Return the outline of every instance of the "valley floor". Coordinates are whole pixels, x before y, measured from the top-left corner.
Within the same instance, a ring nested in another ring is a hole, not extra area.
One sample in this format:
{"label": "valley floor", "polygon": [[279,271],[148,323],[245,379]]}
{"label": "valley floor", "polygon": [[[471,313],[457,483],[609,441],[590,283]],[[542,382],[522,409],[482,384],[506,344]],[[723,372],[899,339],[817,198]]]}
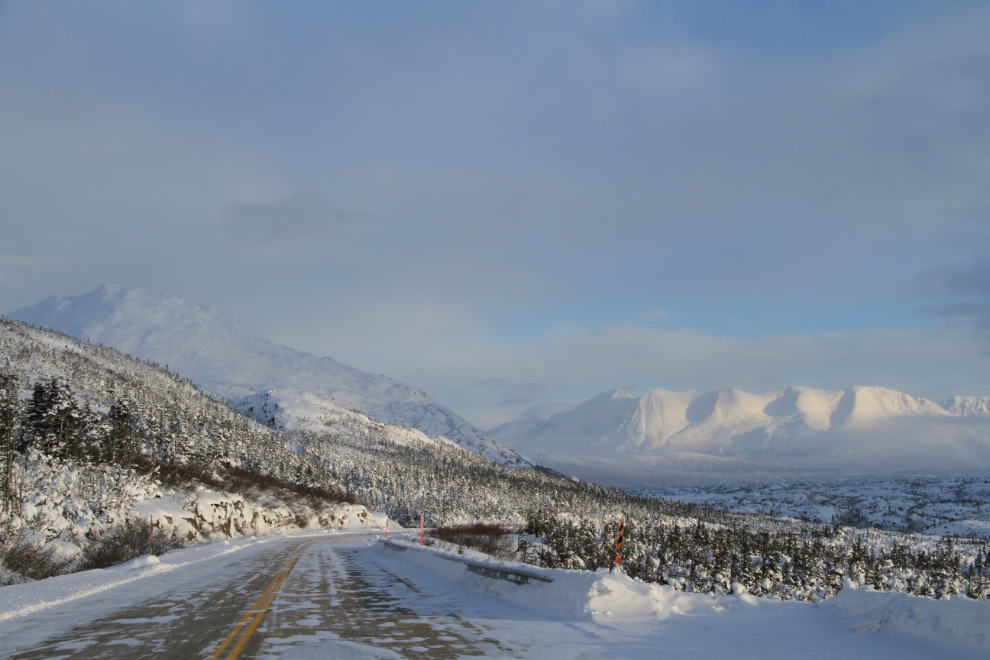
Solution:
{"label": "valley floor", "polygon": [[917,476],[912,478],[864,480],[723,483],[708,485],[637,489],[630,492],[716,508],[724,508],[737,513],[758,513],[799,518],[828,523],[835,521],[848,526],[937,535],[957,535],[961,537],[990,538],[990,477],[949,477]]}
{"label": "valley floor", "polygon": [[169,658],[449,658],[472,657],[527,658],[848,658],[984,658],[987,652],[986,603],[956,599],[937,601],[895,594],[845,593],[821,605],[732,596],[713,597],[673,592],[610,574],[542,569],[556,579],[552,584],[517,585],[482,577],[415,545],[403,553],[384,548],[376,533],[302,532],[283,536],[209,543],[101,571],[91,571],[0,589],[0,656],[14,658]]}

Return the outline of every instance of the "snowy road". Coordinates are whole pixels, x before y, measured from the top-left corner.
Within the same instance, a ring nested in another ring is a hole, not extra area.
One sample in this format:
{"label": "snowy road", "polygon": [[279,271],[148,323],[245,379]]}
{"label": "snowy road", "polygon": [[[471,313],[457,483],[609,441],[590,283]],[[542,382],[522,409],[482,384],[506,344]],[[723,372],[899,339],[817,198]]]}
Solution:
{"label": "snowy road", "polygon": [[[0,619],[0,656],[18,658],[412,658],[504,657],[509,658],[796,658],[985,658],[985,649],[950,646],[938,641],[889,633],[856,633],[851,622],[811,605],[772,602],[717,614],[673,615],[652,623],[619,616],[571,619],[516,605],[484,592],[487,578],[471,575],[453,580],[408,560],[407,553],[384,552],[369,535],[319,534],[230,543],[231,551],[190,562],[25,615]],[[143,568],[102,571],[114,576]]]}
{"label": "snowy road", "polygon": [[[451,658],[499,654],[510,651],[488,635],[484,627],[462,619],[457,613],[458,601],[443,594],[425,593],[411,582],[372,561],[367,537],[343,536],[292,538],[266,544],[249,556],[239,551],[237,561],[223,565],[223,577],[198,587],[187,580],[164,593],[66,630],[29,649],[4,648],[12,658],[185,658],[208,657],[222,658],[397,657],[389,648],[408,658]],[[22,636],[38,635],[37,626],[27,626]],[[291,569],[282,583],[277,580],[292,561]],[[34,622],[46,628],[43,614]]]}

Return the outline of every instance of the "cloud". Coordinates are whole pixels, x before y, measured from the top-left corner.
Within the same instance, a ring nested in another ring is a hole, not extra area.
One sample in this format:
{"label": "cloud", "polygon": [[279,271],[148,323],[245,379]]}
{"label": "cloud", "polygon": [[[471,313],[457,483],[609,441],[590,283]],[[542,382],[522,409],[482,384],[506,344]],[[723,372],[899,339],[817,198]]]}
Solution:
{"label": "cloud", "polygon": [[502,400],[497,405],[501,408],[514,408],[525,405],[531,405],[535,403],[544,401],[551,396],[557,395],[566,388],[562,385],[551,385],[544,383],[529,382],[513,384],[504,391]]}
{"label": "cloud", "polygon": [[38,266],[40,262],[38,259],[31,257],[6,253],[0,253],[0,268],[32,268]]}
{"label": "cloud", "polygon": [[[8,253],[0,253],[0,268],[11,271],[20,271],[25,270],[34,272],[41,264],[41,259]],[[4,285],[11,279],[11,275],[7,272],[0,272],[0,285]],[[10,288],[16,289],[16,285]]]}
{"label": "cloud", "polygon": [[[369,4],[271,6],[190,2],[159,9],[81,6],[53,13],[40,3],[7,3],[0,29],[0,124],[7,129],[0,157],[0,195],[5,205],[3,250],[46,255],[43,271],[27,277],[23,257],[7,256],[0,308],[13,309],[56,293],[83,292],[109,280],[147,287],[220,307],[285,342],[420,386],[478,423],[620,386],[675,389],[760,388],[787,382],[826,386],[876,382],[918,394],[987,392],[976,332],[989,323],[988,267],[977,259],[939,274],[926,298],[939,330],[884,330],[920,323],[904,309],[903,283],[934,262],[965,258],[968,247],[948,244],[985,219],[990,203],[990,47],[986,38],[990,11],[978,4],[809,10],[799,2],[759,10],[732,3],[594,3],[598,10],[532,3],[460,3],[443,12],[419,2],[386,9]],[[869,333],[846,321],[848,309],[899,307],[900,313],[876,312]],[[204,218],[212,235],[235,246],[278,243],[278,250],[221,250],[203,238]],[[629,323],[565,323],[575,319],[626,319]],[[820,319],[848,333],[817,333]]]}
{"label": "cloud", "polygon": [[546,419],[559,412],[566,410],[571,407],[571,403],[564,401],[550,401],[547,402],[535,404],[524,409],[517,414],[516,419]]}
{"label": "cloud", "polygon": [[468,389],[479,389],[500,391],[509,386],[509,382],[504,379],[500,378],[488,378],[471,385]]}
{"label": "cloud", "polygon": [[919,278],[925,294],[940,299],[944,302],[927,304],[918,310],[947,322],[961,324],[972,329],[990,343],[990,261],[982,255],[990,245],[989,240],[977,240],[981,254],[972,258],[969,262],[944,265],[927,270]]}
{"label": "cloud", "polygon": [[325,234],[340,224],[356,222],[365,219],[360,214],[336,207],[326,195],[319,191],[303,190],[290,197],[271,202],[259,201],[230,204],[225,211],[225,218],[217,225],[222,237],[241,244],[250,244],[274,241],[290,241],[318,237]]}
{"label": "cloud", "polygon": [[502,408],[513,408],[544,400],[566,389],[564,386],[535,382],[512,382],[503,378],[488,378],[469,386],[469,390],[481,390],[498,400],[497,407]]}
{"label": "cloud", "polygon": [[990,395],[990,360],[981,341],[963,328],[950,325],[924,328],[778,334],[755,337],[719,335],[694,329],[670,329],[650,323],[561,323],[530,336],[509,340],[482,313],[468,314],[460,306],[437,303],[423,306],[414,301],[369,301],[360,307],[335,308],[318,321],[303,325],[290,318],[268,330],[279,342],[328,356],[367,371],[384,374],[421,388],[483,429],[522,417],[542,416],[569,408],[599,393],[619,386],[636,395],[654,389],[711,391],[732,388],[758,393],[789,384],[840,390],[856,385],[877,385],[938,400],[951,395]]}
{"label": "cloud", "polygon": [[969,264],[944,270],[942,279],[945,287],[948,291],[960,294],[976,296],[982,299],[990,299],[990,261],[985,258],[976,258]]}

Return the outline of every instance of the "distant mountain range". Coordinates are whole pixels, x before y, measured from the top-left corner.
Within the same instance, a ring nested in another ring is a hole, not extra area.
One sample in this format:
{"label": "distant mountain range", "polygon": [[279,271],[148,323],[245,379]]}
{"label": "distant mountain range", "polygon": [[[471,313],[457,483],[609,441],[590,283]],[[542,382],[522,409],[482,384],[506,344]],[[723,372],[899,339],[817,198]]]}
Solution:
{"label": "distant mountain range", "polygon": [[244,323],[210,307],[203,307],[184,299],[155,294],[141,289],[106,284],[86,295],[71,297],[52,296],[37,304],[14,311],[7,317],[48,328],[94,343],[112,347],[137,358],[147,359],[176,371],[210,393],[230,400],[232,405],[275,427],[304,428],[319,422],[321,413],[342,409],[357,410],[378,421],[408,426],[433,437],[442,437],[495,461],[510,465],[531,465],[523,456],[497,442],[422,391],[380,375],[369,374],[326,357],[321,357],[279,345],[257,333]]}
{"label": "distant mountain range", "polygon": [[880,387],[855,387],[841,392],[790,386],[762,394],[728,390],[707,393],[654,390],[637,399],[619,389],[598,395],[571,410],[543,419],[521,420],[504,424],[488,432],[495,438],[549,466],[580,477],[625,485],[641,485],[694,475],[755,476],[791,476],[987,472],[990,468],[990,397],[952,397],[941,404]]}
{"label": "distant mountain range", "polygon": [[545,419],[527,419],[503,424],[485,434],[419,389],[324,358],[279,345],[219,311],[184,300],[119,286],[104,286],[84,296],[51,298],[9,314],[12,318],[59,331],[165,365],[271,427],[317,430],[340,409],[357,410],[376,420],[410,427],[432,437],[446,438],[464,448],[506,465],[532,465],[534,461],[586,480],[629,487],[718,480],[934,474],[990,473],[990,397],[954,397],[939,403],[878,387],[856,387],[840,392],[790,386],[762,394],[730,390],[704,393],[655,390],[637,398],[619,389],[598,395],[574,408]]}

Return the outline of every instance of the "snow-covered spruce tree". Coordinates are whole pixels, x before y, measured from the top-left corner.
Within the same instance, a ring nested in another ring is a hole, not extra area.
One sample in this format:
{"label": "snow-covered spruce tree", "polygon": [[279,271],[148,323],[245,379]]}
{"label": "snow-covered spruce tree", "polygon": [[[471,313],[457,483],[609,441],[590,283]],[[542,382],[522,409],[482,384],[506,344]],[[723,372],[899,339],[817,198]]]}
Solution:
{"label": "snow-covered spruce tree", "polygon": [[126,397],[114,401],[109,410],[106,417],[106,423],[103,430],[103,440],[100,454],[101,458],[111,463],[128,463],[134,460],[139,453],[140,445],[138,437],[134,427],[135,421],[130,409],[130,404]]}
{"label": "snow-covered spruce tree", "polygon": [[17,445],[20,426],[21,410],[18,397],[20,389],[19,379],[16,374],[8,370],[0,371],[0,460],[2,460],[2,472],[0,472],[0,511],[7,515],[11,512],[14,498],[13,481]]}
{"label": "snow-covered spruce tree", "polygon": [[[626,515],[623,571],[632,576],[686,591],[716,594],[737,593],[741,589],[756,595],[817,602],[837,594],[847,581],[886,591],[896,591],[942,598],[962,593],[977,599],[986,598],[985,544],[964,558],[952,538],[944,537],[929,551],[872,539],[866,535],[829,526],[803,529],[757,529],[744,525],[710,525],[697,520],[674,519],[660,516],[639,519]],[[529,512],[526,531],[544,540],[538,557],[531,560],[547,566],[590,568],[612,567],[616,519],[578,519],[544,510]]]}
{"label": "snow-covered spruce tree", "polygon": [[78,455],[80,450],[81,424],[80,410],[68,385],[60,382],[58,378],[53,378],[46,383],[37,382],[34,387],[31,399],[28,404],[26,414],[27,431],[23,436],[21,448],[22,452],[33,446],[48,455],[58,458]]}

